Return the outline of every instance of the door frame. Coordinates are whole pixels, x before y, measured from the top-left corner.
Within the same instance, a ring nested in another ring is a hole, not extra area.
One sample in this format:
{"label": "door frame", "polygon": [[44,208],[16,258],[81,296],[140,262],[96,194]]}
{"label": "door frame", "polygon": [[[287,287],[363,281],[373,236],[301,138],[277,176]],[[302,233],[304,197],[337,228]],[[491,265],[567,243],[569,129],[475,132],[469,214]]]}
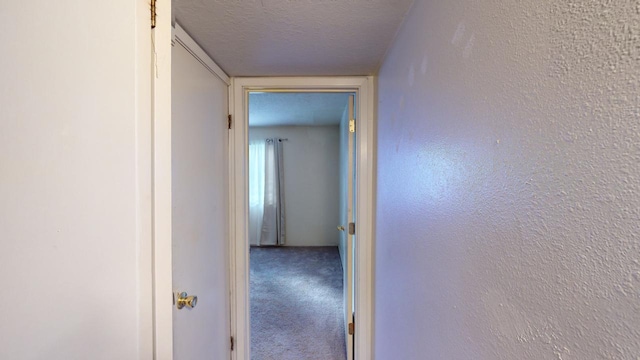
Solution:
{"label": "door frame", "polygon": [[278,90],[291,91],[340,91],[357,93],[356,158],[356,211],[358,218],[356,225],[357,236],[354,283],[355,287],[355,304],[358,312],[355,335],[355,360],[373,360],[373,275],[374,244],[375,144],[375,123],[374,78],[370,75],[356,77],[233,77],[230,89],[230,110],[233,120],[229,136],[230,157],[229,162],[230,250],[230,281],[231,333],[235,340],[235,348],[230,357],[234,360],[249,360],[250,345],[249,308],[249,256],[248,225],[248,124],[248,91]]}
{"label": "door frame", "polygon": [[173,326],[172,311],[173,307],[172,268],[172,194],[171,173],[172,169],[171,152],[171,64],[172,43],[171,2],[157,4],[157,10],[158,14],[155,27],[151,32],[153,70],[151,75],[152,99],[152,162],[151,166],[152,176],[152,257],[151,265],[152,269],[153,317],[151,326],[153,330],[153,360],[173,360]]}

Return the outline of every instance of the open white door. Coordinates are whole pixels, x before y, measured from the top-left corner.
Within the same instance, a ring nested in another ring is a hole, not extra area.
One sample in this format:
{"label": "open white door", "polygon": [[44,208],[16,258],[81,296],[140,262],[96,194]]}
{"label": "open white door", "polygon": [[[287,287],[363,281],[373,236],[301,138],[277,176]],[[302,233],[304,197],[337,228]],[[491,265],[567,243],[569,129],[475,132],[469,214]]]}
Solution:
{"label": "open white door", "polygon": [[355,174],[355,125],[354,102],[354,97],[352,94],[349,98],[347,117],[349,122],[348,131],[348,151],[347,156],[348,160],[347,171],[347,209],[344,229],[347,237],[345,263],[346,280],[345,285],[345,327],[347,351],[347,360],[353,360],[354,356],[354,333],[355,329],[354,308],[354,262],[355,218]]}
{"label": "open white door", "polygon": [[[176,26],[176,41],[172,51],[172,238],[173,286],[176,303],[173,312],[173,358],[177,360],[186,359],[230,359],[230,337],[228,285],[228,133],[226,120],[228,112],[228,85],[206,65],[210,61],[191,39]],[[175,293],[186,292],[189,297],[183,301]]]}

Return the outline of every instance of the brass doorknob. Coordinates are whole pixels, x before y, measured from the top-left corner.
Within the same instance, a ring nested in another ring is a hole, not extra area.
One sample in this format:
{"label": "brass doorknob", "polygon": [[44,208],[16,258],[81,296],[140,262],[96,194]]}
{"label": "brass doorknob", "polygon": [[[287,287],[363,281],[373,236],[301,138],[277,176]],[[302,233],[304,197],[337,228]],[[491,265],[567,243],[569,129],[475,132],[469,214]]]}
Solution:
{"label": "brass doorknob", "polygon": [[339,231],[343,231],[346,229],[342,226],[338,226],[337,228]]}
{"label": "brass doorknob", "polygon": [[181,292],[178,296],[177,302],[176,305],[178,309],[182,309],[186,306],[190,308],[194,308],[196,306],[197,302],[197,296],[190,296],[185,292]]}

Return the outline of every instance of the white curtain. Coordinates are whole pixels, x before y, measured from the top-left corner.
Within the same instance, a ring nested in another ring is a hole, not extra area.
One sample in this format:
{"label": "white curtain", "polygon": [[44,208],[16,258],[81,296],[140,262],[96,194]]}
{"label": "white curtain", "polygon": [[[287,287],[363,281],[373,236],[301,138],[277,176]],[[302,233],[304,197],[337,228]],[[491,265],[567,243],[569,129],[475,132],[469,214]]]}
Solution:
{"label": "white curtain", "polygon": [[264,209],[265,170],[265,140],[253,141],[249,143],[249,240],[251,245],[259,245],[262,229],[262,225]]}
{"label": "white curtain", "polygon": [[261,234],[259,244],[264,245],[285,245],[285,220],[284,197],[284,173],[282,147],[282,142],[278,139],[267,139],[265,145],[265,179],[264,186],[264,209]]}

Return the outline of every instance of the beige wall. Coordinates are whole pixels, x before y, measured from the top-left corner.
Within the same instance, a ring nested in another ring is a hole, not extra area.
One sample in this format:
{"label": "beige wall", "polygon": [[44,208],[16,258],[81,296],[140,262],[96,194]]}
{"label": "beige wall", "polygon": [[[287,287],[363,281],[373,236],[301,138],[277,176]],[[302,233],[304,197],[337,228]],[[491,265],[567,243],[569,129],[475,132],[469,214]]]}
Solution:
{"label": "beige wall", "polygon": [[[151,357],[151,305],[150,220],[150,61],[148,3],[143,1],[114,0],[105,2],[37,2],[3,1],[0,5],[2,55],[0,59],[0,276],[4,303],[0,310],[0,359],[147,359]],[[144,19],[145,36],[136,38],[140,19]],[[142,74],[136,72],[138,61],[146,63]],[[144,102],[137,97],[146,90]]]}
{"label": "beige wall", "polygon": [[637,1],[448,1],[416,0],[379,71],[378,173],[375,319],[377,359],[637,359],[640,349],[640,13]]}

